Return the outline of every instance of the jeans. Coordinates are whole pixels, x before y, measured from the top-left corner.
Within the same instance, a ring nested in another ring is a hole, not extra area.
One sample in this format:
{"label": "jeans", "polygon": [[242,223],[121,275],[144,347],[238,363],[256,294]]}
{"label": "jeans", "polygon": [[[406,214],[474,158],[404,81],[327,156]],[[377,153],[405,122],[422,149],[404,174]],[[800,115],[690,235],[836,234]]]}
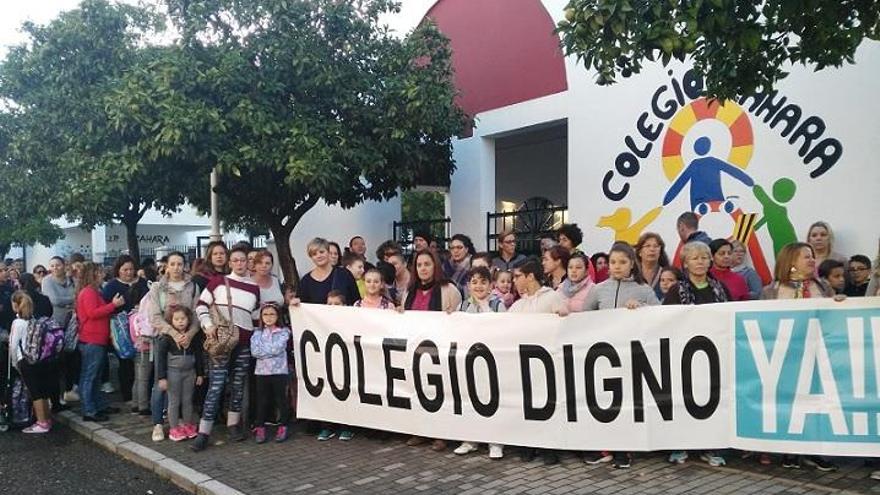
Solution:
{"label": "jeans", "polygon": [[[167,405],[167,394],[159,389],[158,380],[154,380],[151,392],[150,401],[152,421],[153,425],[163,425],[163,411]],[[153,367],[153,376],[158,376],[158,360],[154,358]]]}
{"label": "jeans", "polygon": [[138,408],[140,411],[147,410],[150,406],[150,390],[151,374],[153,370],[153,364],[151,360],[151,351],[139,351],[134,359],[135,367],[135,381],[133,389],[133,406]]}
{"label": "jeans", "polygon": [[251,361],[250,348],[239,345],[234,349],[230,358],[216,361],[212,364],[209,374],[209,389],[205,400],[203,414],[199,427],[199,433],[210,434],[215,420],[219,410],[220,400],[230,374],[232,375],[231,384],[231,395],[227,420],[227,425],[238,425],[241,421],[242,403]]}
{"label": "jeans", "polygon": [[100,373],[107,359],[107,346],[79,343],[79,349],[81,357],[80,394],[82,406],[82,412],[84,416],[95,416],[101,411],[107,408],[107,401],[101,389]]}

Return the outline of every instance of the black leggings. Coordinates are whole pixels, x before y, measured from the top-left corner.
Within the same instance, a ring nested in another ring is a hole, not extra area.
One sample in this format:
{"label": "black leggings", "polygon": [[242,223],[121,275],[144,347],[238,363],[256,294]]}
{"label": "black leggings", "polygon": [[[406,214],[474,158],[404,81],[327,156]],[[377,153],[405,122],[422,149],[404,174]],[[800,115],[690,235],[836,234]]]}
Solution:
{"label": "black leggings", "polygon": [[290,409],[287,394],[287,390],[289,378],[288,375],[255,375],[257,404],[255,426],[264,426],[268,415],[272,409],[273,405],[280,411],[280,426],[286,426],[290,418]]}

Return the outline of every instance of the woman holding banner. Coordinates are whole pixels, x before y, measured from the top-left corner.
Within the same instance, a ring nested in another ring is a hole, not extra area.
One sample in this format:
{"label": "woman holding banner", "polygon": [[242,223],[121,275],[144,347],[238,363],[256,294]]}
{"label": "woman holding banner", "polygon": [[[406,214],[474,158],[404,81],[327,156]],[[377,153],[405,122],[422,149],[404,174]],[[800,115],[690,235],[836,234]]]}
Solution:
{"label": "woman holding banner", "polygon": [[[683,275],[678,283],[668,291],[663,301],[663,305],[694,305],[727,302],[732,299],[727,288],[710,274],[710,267],[712,258],[710,248],[705,243],[698,241],[691,241],[683,246],[680,256],[683,271]],[[723,466],[727,463],[724,458],[711,451],[707,451],[700,454],[700,458],[713,467]],[[668,461],[674,464],[683,464],[688,458],[688,451],[678,451],[670,454]]]}
{"label": "woman holding banner", "polygon": [[[810,244],[797,242],[789,244],[783,247],[777,256],[773,282],[762,290],[762,299],[796,299],[834,297],[833,290],[826,286],[815,277],[816,267],[816,259],[813,248]],[[802,463],[825,472],[838,470],[837,466],[818,456],[800,456],[785,454],[782,459],[782,467],[792,469],[800,469]],[[769,464],[769,456],[765,453],[761,455],[761,464]],[[846,296],[835,296],[836,299],[842,300]]]}
{"label": "woman holding banner", "polygon": [[[439,260],[435,252],[428,250],[423,250],[416,253],[411,269],[410,286],[402,298],[405,310],[428,311],[443,311],[451,313],[459,309],[462,299],[458,288],[445,277]],[[447,447],[446,441],[441,439],[434,439],[431,446],[432,450],[439,452],[444,451]],[[428,441],[428,439],[412,435],[407,442],[407,446],[418,446]]]}

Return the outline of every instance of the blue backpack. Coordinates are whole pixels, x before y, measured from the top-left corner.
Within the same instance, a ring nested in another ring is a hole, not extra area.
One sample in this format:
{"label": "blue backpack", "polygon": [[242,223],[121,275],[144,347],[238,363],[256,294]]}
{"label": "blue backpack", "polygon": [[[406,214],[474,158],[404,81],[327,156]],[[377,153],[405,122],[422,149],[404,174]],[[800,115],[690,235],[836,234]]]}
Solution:
{"label": "blue backpack", "polygon": [[137,350],[131,338],[129,330],[129,313],[121,311],[111,317],[110,325],[111,333],[111,340],[117,356],[121,359],[131,359],[135,357]]}

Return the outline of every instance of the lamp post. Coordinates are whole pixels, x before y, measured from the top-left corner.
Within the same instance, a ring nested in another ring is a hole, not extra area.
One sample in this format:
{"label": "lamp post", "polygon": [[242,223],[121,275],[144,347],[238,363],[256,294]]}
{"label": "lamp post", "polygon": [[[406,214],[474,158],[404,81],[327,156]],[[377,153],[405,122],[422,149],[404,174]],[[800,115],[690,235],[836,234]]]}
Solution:
{"label": "lamp post", "polygon": [[219,197],[215,190],[217,186],[218,182],[216,169],[213,169],[210,175],[210,182],[211,192],[210,196],[211,214],[211,241],[218,241],[222,240],[222,235],[220,230],[219,207]]}

